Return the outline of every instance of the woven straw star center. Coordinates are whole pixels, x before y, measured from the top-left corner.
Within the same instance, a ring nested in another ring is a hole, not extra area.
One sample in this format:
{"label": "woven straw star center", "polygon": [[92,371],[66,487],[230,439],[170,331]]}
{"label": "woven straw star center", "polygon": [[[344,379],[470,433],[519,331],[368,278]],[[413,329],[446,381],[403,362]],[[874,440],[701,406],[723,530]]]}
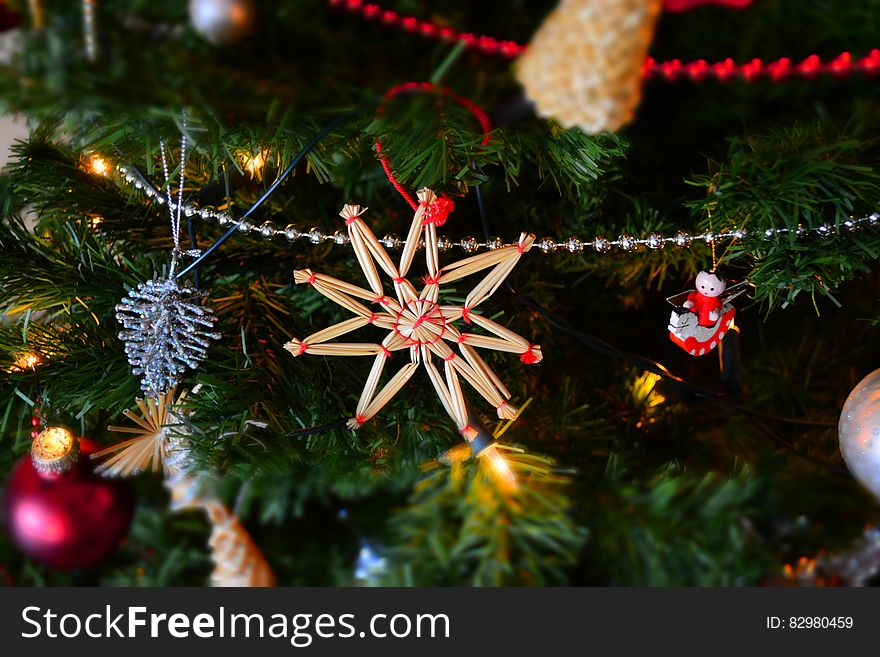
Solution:
{"label": "woven straw star center", "polygon": [[443,337],[447,329],[447,321],[437,304],[427,299],[416,299],[407,303],[399,313],[391,313],[396,316],[394,330],[406,340],[409,345],[430,345],[435,343]]}

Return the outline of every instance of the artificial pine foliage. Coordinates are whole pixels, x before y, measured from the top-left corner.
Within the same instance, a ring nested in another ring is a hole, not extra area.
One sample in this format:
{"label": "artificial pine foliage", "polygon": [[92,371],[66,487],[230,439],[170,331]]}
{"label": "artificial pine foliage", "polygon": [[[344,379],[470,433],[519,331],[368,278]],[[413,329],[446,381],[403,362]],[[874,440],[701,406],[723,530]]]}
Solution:
{"label": "artificial pine foliage", "polygon": [[[292,358],[283,345],[350,317],[342,308],[294,281],[293,271],[309,269],[364,286],[351,246],[238,231],[196,269],[221,337],[181,386],[202,388],[186,400],[186,432],[193,468],[217,484],[217,493],[239,517],[282,585],[351,585],[358,551],[368,541],[389,560],[381,583],[424,585],[752,585],[770,581],[801,556],[844,549],[878,518],[877,502],[852,479],[839,456],[836,426],[842,403],[856,382],[880,365],[878,330],[880,227],[840,230],[850,216],[865,217],[880,208],[877,77],[862,73],[782,81],[646,81],[635,121],[615,134],[588,135],[525,112],[510,61],[359,18],[322,0],[257,3],[254,34],[230,46],[212,45],[190,26],[186,3],[169,0],[97,2],[98,58],[85,56],[80,3],[43,0],[44,27],[34,31],[28,19],[2,39],[18,39],[14,57],[0,67],[0,109],[28,117],[31,136],[15,145],[0,184],[0,483],[27,448],[37,398],[47,419],[109,446],[125,437],[108,431],[142,393],[127,361],[113,309],[129,289],[164,272],[171,246],[167,208],[124,179],[118,165],[162,187],[159,140],[176,145],[184,128],[189,140],[184,197],[198,207],[239,217],[260,198],[317,132],[347,112],[248,220],[331,235],[346,228],[338,213],[345,202],[366,206],[375,236],[405,236],[413,212],[390,185],[372,147],[378,139],[399,183],[412,190],[426,186],[456,201],[442,235],[514,242],[523,230],[538,240],[480,312],[543,347],[543,362],[527,368],[509,353],[486,358],[524,412],[516,422],[487,422],[500,441],[524,451],[503,451],[518,478],[513,494],[459,449],[461,440],[423,370],[358,433],[346,429],[370,369],[371,358]],[[659,60],[835,57],[844,50],[859,58],[880,45],[880,0],[760,0],[739,11],[715,5],[661,16],[649,54]],[[199,512],[172,514],[158,475],[136,478],[137,508],[129,538],[106,562],[85,571],[57,571],[28,560],[0,533],[0,581],[17,585],[199,585],[209,583],[208,523]],[[739,333],[724,339],[724,372],[716,355],[694,358],[669,342],[667,297],[684,291],[698,271],[713,265],[709,245],[653,250],[541,254],[540,240],[734,230],[747,229],[745,239],[717,243],[714,254],[731,279],[750,281],[750,292],[736,301]],[[517,0],[487,3],[387,1],[389,8],[465,31],[526,42],[555,3]],[[400,94],[376,112],[381,95],[401,82],[426,80],[445,86],[485,108],[496,126],[487,145],[471,112],[438,93]],[[189,218],[195,247],[205,250],[229,228],[197,214]],[[797,230],[833,226],[834,236],[797,239]],[[475,415],[490,419],[496,412],[468,389]],[[449,303],[462,303],[471,283],[456,281]],[[25,354],[37,354],[35,368],[16,365]],[[778,227],[791,232],[767,241],[761,234]]]}

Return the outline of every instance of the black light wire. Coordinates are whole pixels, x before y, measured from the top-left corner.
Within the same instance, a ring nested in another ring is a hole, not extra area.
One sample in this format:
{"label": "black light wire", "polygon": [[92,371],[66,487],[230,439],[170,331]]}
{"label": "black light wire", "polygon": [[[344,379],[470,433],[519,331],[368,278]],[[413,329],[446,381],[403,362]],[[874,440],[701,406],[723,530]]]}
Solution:
{"label": "black light wire", "polygon": [[[333,131],[361,114],[370,107],[379,103],[378,99],[370,99],[357,107],[339,116],[319,130],[293,158],[286,168],[281,172],[272,184],[250,207],[240,218],[239,222],[245,220],[259,208],[274,192],[323,138]],[[196,268],[240,229],[236,222],[209,247],[205,250],[194,260],[176,274],[176,278],[180,278]],[[149,188],[157,196],[161,192],[149,179],[140,167],[131,163],[130,168],[144,186]],[[195,236],[190,222],[188,229],[191,241],[195,249]],[[125,156],[115,144],[114,148],[120,156]]]}
{"label": "black light wire", "polygon": [[[343,125],[362,113],[366,108],[378,101],[370,101],[338,117],[328,124],[312,137],[307,143],[295,156],[273,183],[251,207],[240,217],[239,221],[244,221],[263,204],[266,200],[286,179],[300,163],[324,137],[334,130]],[[176,277],[180,278],[198,266],[227,240],[240,229],[235,223],[219,238],[198,257],[183,269],[177,273]]]}

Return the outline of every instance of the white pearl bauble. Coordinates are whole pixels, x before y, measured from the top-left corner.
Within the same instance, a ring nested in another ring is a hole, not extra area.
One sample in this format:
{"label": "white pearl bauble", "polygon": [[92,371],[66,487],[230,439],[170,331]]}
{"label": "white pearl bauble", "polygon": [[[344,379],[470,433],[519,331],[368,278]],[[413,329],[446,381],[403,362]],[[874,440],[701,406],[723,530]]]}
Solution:
{"label": "white pearl bauble", "polygon": [[841,454],[853,477],[880,499],[880,368],[867,376],[852,390],[843,407],[839,423],[839,443]]}
{"label": "white pearl bauble", "polygon": [[210,42],[217,45],[223,45],[235,42],[250,33],[253,26],[255,10],[253,0],[190,0],[189,5],[190,19],[195,29]]}

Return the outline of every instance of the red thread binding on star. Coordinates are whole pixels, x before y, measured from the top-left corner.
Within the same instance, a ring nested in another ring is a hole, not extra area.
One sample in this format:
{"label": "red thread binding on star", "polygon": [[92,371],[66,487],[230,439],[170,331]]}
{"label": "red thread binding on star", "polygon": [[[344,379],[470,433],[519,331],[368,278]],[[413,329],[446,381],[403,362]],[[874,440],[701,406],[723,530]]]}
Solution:
{"label": "red thread binding on star", "polygon": [[388,299],[387,296],[383,295],[377,297],[373,299],[372,303],[376,303],[377,304],[382,305],[386,304]]}
{"label": "red thread binding on star", "polygon": [[433,277],[428,274],[423,276],[423,282],[427,285],[439,285],[439,275]]}
{"label": "red thread binding on star", "polygon": [[[378,115],[384,112],[387,101],[399,94],[407,92],[433,92],[447,97],[465,108],[475,117],[483,132],[482,147],[489,143],[491,128],[491,123],[487,115],[480,106],[469,99],[459,95],[444,87],[440,87],[428,82],[407,82],[393,87],[383,95],[382,103],[378,107],[376,113]],[[421,207],[421,203],[414,199],[397,179],[393,172],[388,158],[382,154],[382,144],[378,139],[375,143],[375,150],[385,173],[392,185],[406,201],[415,212]],[[433,223],[438,226],[442,225],[454,208],[454,204],[452,200],[446,197],[438,197],[436,201],[426,208],[424,224]]]}
{"label": "red thread binding on star", "polygon": [[377,317],[376,313],[375,312],[371,312],[370,316],[368,319],[368,323],[372,324],[376,321]]}
{"label": "red thread binding on star", "polygon": [[386,358],[390,358],[391,357],[391,353],[385,346],[380,344],[380,349],[381,347],[382,352]]}
{"label": "red thread binding on star", "polygon": [[469,317],[470,309],[466,307],[463,307],[461,316],[463,321],[468,324],[472,324],[472,320]]}
{"label": "red thread binding on star", "polygon": [[[816,55],[811,55],[799,64],[792,64],[792,58],[785,57],[770,62],[754,59],[743,64],[736,64],[730,58],[714,63],[709,63],[704,60],[686,62],[676,59],[660,62],[650,57],[646,59],[642,69],[643,78],[670,81],[688,79],[698,83],[712,78],[723,83],[737,78],[748,81],[758,78],[765,78],[773,82],[781,82],[789,78],[812,79],[821,75],[843,77],[856,73],[872,75],[880,73],[880,49],[873,49],[864,57],[855,60],[847,51],[825,62]],[[387,26],[399,28],[406,32],[446,42],[463,42],[466,48],[486,54],[514,59],[526,51],[526,46],[510,40],[503,40],[488,36],[462,32],[412,17],[406,17],[378,5],[360,0],[327,0],[330,5],[343,8],[352,13]]]}
{"label": "red thread binding on star", "polygon": [[355,422],[359,425],[363,425],[367,420],[366,416],[361,414],[359,414],[354,418]]}
{"label": "red thread binding on star", "polygon": [[461,333],[458,338],[457,341],[458,344],[464,344],[466,340],[466,338],[468,334],[466,333]]}
{"label": "red thread binding on star", "polygon": [[297,356],[298,354],[298,356],[303,354],[307,352],[308,346],[305,342],[301,342],[298,348]]}
{"label": "red thread binding on star", "polygon": [[521,362],[527,365],[535,364],[539,361],[538,356],[533,352],[537,345],[530,343],[527,350],[520,357]]}
{"label": "red thread binding on star", "polygon": [[443,360],[446,361],[453,361],[457,355],[453,352],[449,352],[451,353],[449,355],[444,357]]}
{"label": "red thread binding on star", "polygon": [[316,281],[316,274],[313,272],[311,272],[307,281],[308,285],[313,285]]}
{"label": "red thread binding on star", "polygon": [[442,226],[454,209],[454,202],[446,196],[439,196],[433,203],[427,204],[420,201],[420,205],[425,207],[425,211],[423,216],[422,225],[426,226],[430,224],[434,224],[438,227]]}

